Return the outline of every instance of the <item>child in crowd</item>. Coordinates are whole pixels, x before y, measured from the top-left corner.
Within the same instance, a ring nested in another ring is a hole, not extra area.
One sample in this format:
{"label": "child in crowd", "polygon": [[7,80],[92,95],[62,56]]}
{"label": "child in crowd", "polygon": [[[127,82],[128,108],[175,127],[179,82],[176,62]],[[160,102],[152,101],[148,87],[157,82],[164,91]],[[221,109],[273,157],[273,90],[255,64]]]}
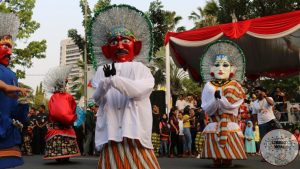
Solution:
{"label": "child in crowd", "polygon": [[257,155],[259,155],[260,142],[259,127],[257,123],[257,122],[258,121],[254,122],[254,140],[255,142]]}
{"label": "child in crowd", "polygon": [[245,133],[245,149],[247,154],[251,155],[255,155],[256,151],[255,140],[255,136],[253,130],[253,125],[251,121],[248,121],[246,126]]}
{"label": "child in crowd", "polygon": [[168,123],[167,115],[164,113],[162,116],[159,126],[160,130],[160,155],[163,156],[167,156],[168,154],[168,144],[170,133],[170,129]]}
{"label": "child in crowd", "polygon": [[186,157],[190,157],[188,156],[192,157],[192,138],[190,129],[191,127],[191,120],[192,120],[190,116],[190,112],[191,110],[194,111],[188,106],[187,105],[184,109],[183,122],[183,131],[185,140],[184,141],[184,155],[182,156]]}
{"label": "child in crowd", "polygon": [[183,146],[185,138],[184,139],[183,126],[183,116],[181,112],[179,112],[178,115],[179,131],[179,141],[177,149],[178,153],[178,157],[182,157],[183,155]]}

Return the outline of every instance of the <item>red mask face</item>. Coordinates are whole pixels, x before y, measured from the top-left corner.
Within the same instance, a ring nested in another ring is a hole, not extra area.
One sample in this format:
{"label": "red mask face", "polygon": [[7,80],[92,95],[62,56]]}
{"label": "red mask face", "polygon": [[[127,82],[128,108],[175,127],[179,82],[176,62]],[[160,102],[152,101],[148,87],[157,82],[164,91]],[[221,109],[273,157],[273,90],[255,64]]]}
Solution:
{"label": "red mask face", "polygon": [[138,55],[140,51],[141,47],[141,42],[139,41],[134,41],[136,40],[132,37],[128,36],[117,36],[115,37],[114,37],[109,40],[107,45],[102,46],[102,51],[106,58],[111,59],[116,62],[123,62],[132,61],[136,55]]}
{"label": "red mask face", "polygon": [[12,52],[12,47],[11,38],[8,36],[4,36],[0,41],[0,64],[5,65],[3,66],[8,66],[10,61],[10,59]]}

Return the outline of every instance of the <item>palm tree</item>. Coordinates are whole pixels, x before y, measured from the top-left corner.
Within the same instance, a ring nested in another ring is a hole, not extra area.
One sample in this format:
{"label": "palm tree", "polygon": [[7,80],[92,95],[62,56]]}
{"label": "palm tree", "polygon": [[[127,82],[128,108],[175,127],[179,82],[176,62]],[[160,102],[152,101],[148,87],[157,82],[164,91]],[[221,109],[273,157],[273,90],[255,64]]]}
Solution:
{"label": "palm tree", "polygon": [[[165,51],[165,47],[163,47],[157,52],[157,56],[158,57],[154,58],[154,63],[150,68],[154,77],[155,81],[155,88],[158,89],[156,88],[160,85],[164,85],[165,83],[166,78],[165,67],[166,63],[165,62],[165,55],[164,57]],[[183,93],[184,91],[183,84],[183,80],[187,78],[188,78],[188,74],[181,68],[178,68],[173,61],[174,60],[171,60],[170,65],[170,74],[171,88],[171,92],[173,95],[177,95]]]}
{"label": "palm tree", "polygon": [[210,2],[209,0],[203,9],[200,7],[196,8],[199,10],[196,12],[194,10],[188,18],[193,21],[195,25],[193,29],[195,29],[203,27],[210,26],[218,24],[217,21],[217,19],[219,8],[217,4],[214,0],[211,0]]}
{"label": "palm tree", "polygon": [[203,21],[204,12],[202,8],[200,7],[197,8],[198,11],[194,12],[196,11],[192,11],[191,15],[188,17],[188,19],[193,21],[195,25],[193,29],[199,28],[201,24],[202,19]]}
{"label": "palm tree", "polygon": [[217,16],[218,14],[219,7],[218,6],[216,2],[214,1],[216,0],[210,0],[212,1],[207,1],[207,3],[204,8],[203,11],[206,16],[209,15],[213,16]]}
{"label": "palm tree", "polygon": [[166,24],[167,24],[169,32],[170,31],[174,31],[174,30],[176,26],[177,24],[178,26],[179,21],[183,19],[182,18],[181,16],[177,16],[175,11],[165,11]]}
{"label": "palm tree", "polygon": [[173,61],[171,61],[170,68],[170,73],[171,89],[171,94],[174,95],[178,95],[183,93],[184,92],[183,85],[183,79],[188,78],[188,74],[181,68],[178,68]]}

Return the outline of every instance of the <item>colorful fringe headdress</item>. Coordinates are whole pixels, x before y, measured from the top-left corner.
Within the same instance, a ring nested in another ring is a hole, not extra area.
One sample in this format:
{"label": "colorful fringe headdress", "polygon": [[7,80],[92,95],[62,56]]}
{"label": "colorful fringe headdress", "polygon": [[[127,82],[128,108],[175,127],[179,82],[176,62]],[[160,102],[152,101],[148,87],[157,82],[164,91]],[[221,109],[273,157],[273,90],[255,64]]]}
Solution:
{"label": "colorful fringe headdress", "polygon": [[131,6],[127,5],[113,5],[96,11],[91,23],[89,27],[88,36],[88,40],[90,48],[89,50],[91,54],[93,63],[95,69],[97,69],[97,66],[113,62],[107,59],[102,53],[101,46],[106,44],[109,37],[117,35],[129,35],[142,42],[142,47],[139,55],[135,56],[134,61],[139,61],[147,64],[152,56],[153,41],[152,36],[152,25],[150,21],[146,15],[142,12]]}
{"label": "colorful fringe headdress", "polygon": [[231,79],[233,80],[242,81],[244,80],[245,68],[245,57],[242,51],[239,47],[238,45],[231,41],[227,40],[218,40],[207,47],[204,53],[200,62],[200,70],[203,81],[207,82],[213,80],[213,78],[210,74],[210,69],[214,64],[216,57],[227,57],[232,66],[234,66],[236,70],[235,71],[234,75]]}
{"label": "colorful fringe headdress", "polygon": [[18,32],[20,23],[19,19],[15,14],[11,13],[2,13],[0,12],[0,37],[1,39],[4,35],[8,35],[12,36],[12,39],[15,39]]}
{"label": "colorful fringe headdress", "polygon": [[66,86],[68,76],[71,71],[72,67],[71,65],[62,65],[50,69],[46,75],[43,81],[43,86],[46,91],[50,93],[52,93],[58,91],[64,91]]}

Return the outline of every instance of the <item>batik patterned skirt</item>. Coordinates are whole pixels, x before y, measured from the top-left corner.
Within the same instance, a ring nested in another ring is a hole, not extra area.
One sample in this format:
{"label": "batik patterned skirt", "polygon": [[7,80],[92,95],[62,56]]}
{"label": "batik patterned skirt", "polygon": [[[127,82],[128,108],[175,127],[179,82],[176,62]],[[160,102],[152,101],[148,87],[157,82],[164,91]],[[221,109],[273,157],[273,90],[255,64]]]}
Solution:
{"label": "batik patterned skirt", "polygon": [[71,126],[70,126],[66,128],[62,128],[61,126],[51,123],[52,124],[48,126],[48,132],[47,134],[51,133],[51,136],[47,136],[46,142],[46,146],[44,159],[47,160],[55,159],[68,158],[82,155],[80,153],[80,151],[77,142],[75,132],[72,128]]}
{"label": "batik patterned skirt", "polygon": [[100,154],[100,158],[98,164],[98,169],[160,169],[158,162],[153,150],[151,149],[144,148],[139,141],[139,140],[124,138],[122,142],[119,142],[109,141],[109,143],[105,144],[102,149]]}
{"label": "batik patterned skirt", "polygon": [[203,133],[201,132],[197,132],[197,134],[195,140],[195,147],[198,154],[201,154],[203,149],[204,139]]}
{"label": "batik patterned skirt", "polygon": [[156,133],[152,133],[152,134],[151,138],[155,154],[158,158],[159,155],[160,147],[160,134]]}

